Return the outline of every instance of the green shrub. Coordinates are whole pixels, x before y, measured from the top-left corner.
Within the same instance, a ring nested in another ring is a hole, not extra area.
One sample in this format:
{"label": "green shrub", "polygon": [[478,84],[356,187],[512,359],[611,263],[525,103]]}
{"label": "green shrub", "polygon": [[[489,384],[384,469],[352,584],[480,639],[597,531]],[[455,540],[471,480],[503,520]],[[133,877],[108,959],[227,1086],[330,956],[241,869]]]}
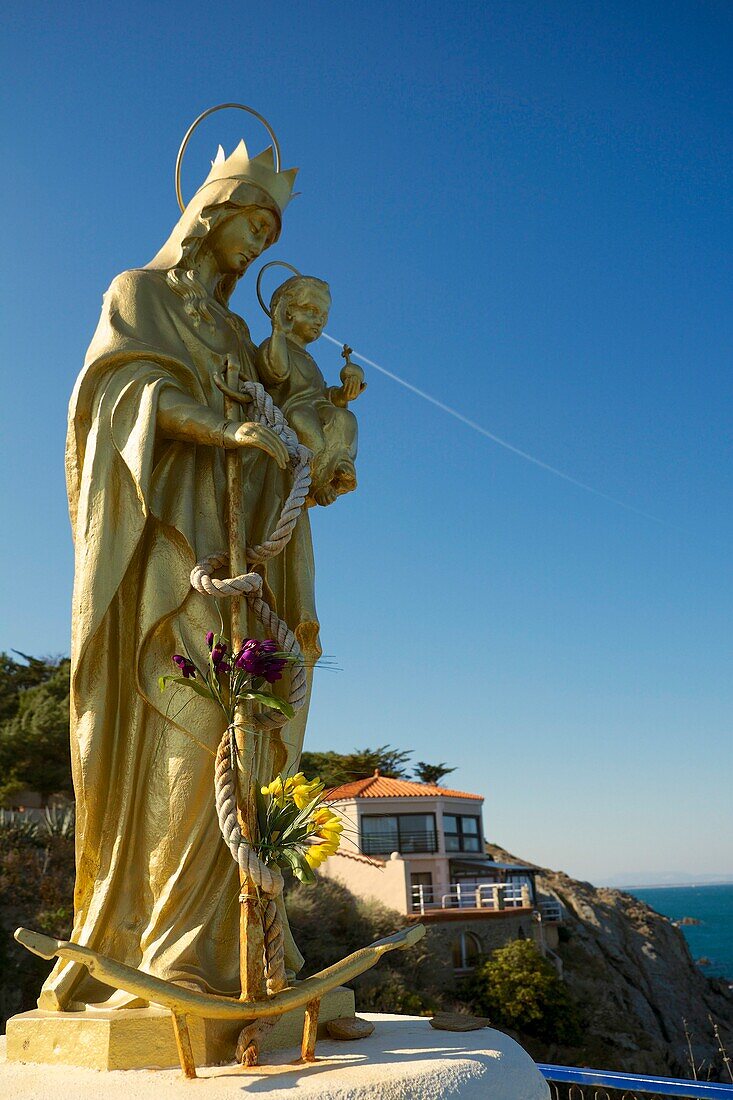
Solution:
{"label": "green shrub", "polygon": [[580,1038],[577,1012],[566,987],[549,961],[542,956],[531,940],[516,940],[494,951],[476,970],[466,990],[476,1011],[489,1017],[494,1026],[508,1028],[548,1041],[570,1043]]}
{"label": "green shrub", "polygon": [[71,930],[73,914],[74,856],[73,838],[68,835],[52,835],[42,827],[30,828],[28,822],[19,821],[16,815],[5,815],[4,822],[0,824],[0,1029],[9,1016],[35,1007],[39,992],[52,963],[30,954],[14,941],[12,932],[20,925],[60,938],[67,938]]}
{"label": "green shrub", "polygon": [[[299,977],[305,977],[321,970],[348,954],[394,932],[407,923],[405,917],[376,901],[356,898],[344,885],[320,875],[313,886],[288,885],[287,908],[293,935],[307,962]],[[357,1010],[391,1012],[420,1015],[439,1006],[439,994],[431,985],[432,966],[422,941],[408,951],[396,951],[385,956],[376,967],[349,983],[354,988]]]}

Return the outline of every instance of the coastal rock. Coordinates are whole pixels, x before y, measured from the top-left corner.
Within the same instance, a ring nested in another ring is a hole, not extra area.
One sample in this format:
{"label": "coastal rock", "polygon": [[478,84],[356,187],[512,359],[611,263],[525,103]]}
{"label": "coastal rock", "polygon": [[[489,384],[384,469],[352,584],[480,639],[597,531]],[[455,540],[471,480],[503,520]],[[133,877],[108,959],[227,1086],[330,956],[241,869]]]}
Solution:
{"label": "coastal rock", "polygon": [[[733,1051],[733,995],[728,982],[705,976],[693,959],[683,934],[672,922],[630,894],[577,881],[563,873],[537,867],[537,886],[540,894],[558,899],[563,905],[566,913],[557,954],[562,961],[563,975],[582,1016],[584,1043],[575,1048],[535,1043],[523,1036],[521,1040],[536,1060],[653,1074],[692,1077],[685,1027],[689,1033],[696,1066],[702,1078],[712,1066],[711,1080],[729,1080],[720,1075],[724,1070],[710,1018],[719,1026],[723,1047]],[[529,863],[494,845],[487,849],[498,861]]]}
{"label": "coastal rock", "polygon": [[672,922],[677,926],[700,926],[703,922],[699,919],[689,916],[685,916],[678,921]]}

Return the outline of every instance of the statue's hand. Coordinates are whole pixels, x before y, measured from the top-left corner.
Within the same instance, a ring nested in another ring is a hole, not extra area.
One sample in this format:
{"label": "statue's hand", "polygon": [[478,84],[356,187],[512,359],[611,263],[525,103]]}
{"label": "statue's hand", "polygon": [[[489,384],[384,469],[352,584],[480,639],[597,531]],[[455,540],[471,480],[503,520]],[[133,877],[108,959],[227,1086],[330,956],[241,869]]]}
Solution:
{"label": "statue's hand", "polygon": [[285,298],[281,298],[278,302],[272,314],[272,326],[274,332],[280,332],[287,336],[292,330],[293,324],[293,320],[288,310],[288,305]]}
{"label": "statue's hand", "polygon": [[230,425],[225,432],[226,441],[232,446],[239,447],[255,447],[263,451],[275,460],[280,468],[284,469],[288,465],[289,455],[285,445],[277,434],[269,428],[254,422],[246,422],[236,425]]}
{"label": "statue's hand", "polygon": [[367,387],[364,378],[364,371],[357,365],[350,362],[342,368],[340,375],[344,399],[348,402],[354,401],[363,391]]}

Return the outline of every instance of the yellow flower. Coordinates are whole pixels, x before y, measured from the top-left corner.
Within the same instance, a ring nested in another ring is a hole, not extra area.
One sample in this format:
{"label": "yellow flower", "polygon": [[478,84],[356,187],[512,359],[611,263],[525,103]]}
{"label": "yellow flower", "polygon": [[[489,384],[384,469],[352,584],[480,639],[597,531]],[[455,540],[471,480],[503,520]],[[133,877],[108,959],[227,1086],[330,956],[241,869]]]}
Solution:
{"label": "yellow flower", "polygon": [[282,777],[278,775],[270,784],[261,788],[262,795],[269,795],[273,800],[278,802],[282,806],[285,802],[285,792],[283,786]]}
{"label": "yellow flower", "polygon": [[271,796],[282,807],[288,802],[292,802],[298,810],[302,810],[321,794],[325,785],[317,778],[310,781],[306,779],[304,773],[300,772],[295,775],[283,780],[282,776],[278,776],[268,785],[261,788],[262,794]]}
{"label": "yellow flower", "polygon": [[326,842],[335,852],[339,847],[344,826],[342,821],[333,811],[321,805],[314,813],[312,818],[313,834],[316,838]]}
{"label": "yellow flower", "polygon": [[324,788],[324,784],[319,780],[315,779],[310,782],[304,780],[293,785],[291,792],[292,799],[299,810],[303,809],[317,797],[321,794]]}
{"label": "yellow flower", "polygon": [[312,822],[314,829],[313,837],[318,838],[319,843],[312,844],[305,852],[306,860],[312,868],[316,868],[339,849],[344,826],[343,822],[335,813],[325,806],[321,806],[313,813]]}
{"label": "yellow flower", "polygon": [[328,855],[323,850],[323,846],[319,845],[310,846],[305,853],[305,859],[309,866],[314,870],[318,868],[322,862],[324,862]]}
{"label": "yellow flower", "polygon": [[340,843],[340,837],[336,836],[325,840],[321,843],[312,845],[305,851],[305,859],[311,868],[315,869],[338,850]]}

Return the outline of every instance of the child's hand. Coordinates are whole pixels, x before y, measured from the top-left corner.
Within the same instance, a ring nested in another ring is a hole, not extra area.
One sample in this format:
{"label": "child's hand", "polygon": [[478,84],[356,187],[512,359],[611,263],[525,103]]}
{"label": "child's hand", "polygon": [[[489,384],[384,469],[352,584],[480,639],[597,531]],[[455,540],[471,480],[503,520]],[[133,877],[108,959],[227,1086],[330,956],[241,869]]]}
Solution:
{"label": "child's hand", "polygon": [[354,401],[363,391],[367,387],[364,378],[364,370],[352,362],[348,362],[341,370],[340,377],[342,384],[342,391],[344,399],[349,402]]}
{"label": "child's hand", "polygon": [[274,332],[280,332],[286,335],[292,331],[293,324],[293,320],[288,310],[288,305],[285,298],[281,298],[278,302],[272,314],[272,324]]}

